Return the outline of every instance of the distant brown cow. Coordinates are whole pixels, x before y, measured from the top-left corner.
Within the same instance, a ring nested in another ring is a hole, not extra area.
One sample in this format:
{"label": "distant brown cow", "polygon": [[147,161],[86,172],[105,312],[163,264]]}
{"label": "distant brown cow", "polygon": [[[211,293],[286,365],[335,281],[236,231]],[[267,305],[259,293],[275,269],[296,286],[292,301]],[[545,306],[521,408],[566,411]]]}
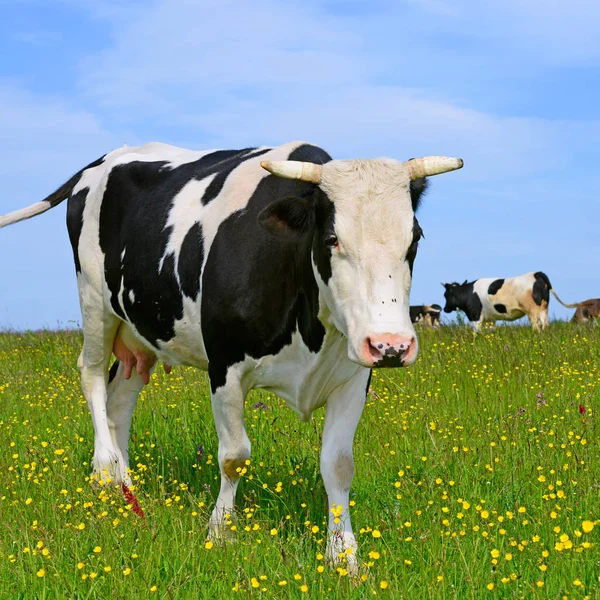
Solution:
{"label": "distant brown cow", "polygon": [[591,322],[593,323],[600,319],[600,298],[595,299],[589,299],[575,305],[570,305],[570,307],[578,307],[575,312],[571,321],[575,323],[587,323]]}

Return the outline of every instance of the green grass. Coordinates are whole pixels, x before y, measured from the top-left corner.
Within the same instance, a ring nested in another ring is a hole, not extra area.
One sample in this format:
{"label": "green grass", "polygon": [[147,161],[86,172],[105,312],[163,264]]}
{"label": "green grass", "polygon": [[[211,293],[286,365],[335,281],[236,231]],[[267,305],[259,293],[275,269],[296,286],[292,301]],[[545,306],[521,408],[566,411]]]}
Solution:
{"label": "green grass", "polygon": [[[145,523],[133,514],[116,488],[93,488],[88,479],[94,434],[75,365],[82,338],[76,333],[0,334],[0,598],[230,598],[254,596],[269,598],[521,598],[600,598],[600,468],[597,413],[600,377],[600,328],[556,323],[540,335],[521,327],[499,327],[475,337],[467,328],[449,327],[420,333],[421,356],[413,369],[378,371],[375,376],[355,443],[356,474],[352,490],[354,523],[365,582],[358,583],[322,564],[327,504],[318,469],[323,410],[305,425],[275,396],[256,392],[247,398],[246,420],[253,447],[252,461],[238,492],[237,542],[220,547],[205,548],[206,523],[218,490],[217,443],[205,373],[178,367],[169,377],[158,371],[140,397],[134,418],[131,451],[138,496],[147,516]],[[260,399],[268,409],[253,408]]]}

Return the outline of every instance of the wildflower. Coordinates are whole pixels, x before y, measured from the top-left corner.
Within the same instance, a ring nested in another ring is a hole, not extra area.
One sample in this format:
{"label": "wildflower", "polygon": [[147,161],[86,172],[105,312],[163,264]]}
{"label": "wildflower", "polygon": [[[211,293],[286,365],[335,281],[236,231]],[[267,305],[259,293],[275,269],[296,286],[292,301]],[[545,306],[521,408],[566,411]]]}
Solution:
{"label": "wildflower", "polygon": [[41,578],[45,576],[45,571],[42,567],[42,569],[38,570],[36,574],[37,576],[37,577]]}
{"label": "wildflower", "polygon": [[152,593],[156,592],[158,588],[156,587],[158,586],[154,585],[150,588],[150,592]]}
{"label": "wildflower", "polygon": [[588,533],[592,531],[594,527],[594,523],[592,521],[586,520],[582,522],[582,528],[585,533]]}
{"label": "wildflower", "polygon": [[123,575],[125,576],[129,576],[131,573],[131,568],[128,567],[123,570]]}
{"label": "wildflower", "polygon": [[540,580],[539,579],[536,583],[537,587],[538,587],[540,588],[544,586],[544,582]]}
{"label": "wildflower", "polygon": [[388,588],[388,582],[384,580],[383,579],[380,583],[379,587],[383,590]]}
{"label": "wildflower", "polygon": [[272,528],[270,531],[270,534],[273,536],[277,535],[278,531],[276,528]]}
{"label": "wildflower", "polygon": [[381,537],[381,533],[376,529],[375,528],[372,532],[372,536],[375,538],[379,538]]}
{"label": "wildflower", "polygon": [[95,546],[97,547],[94,547],[93,552],[96,553],[100,553],[102,550],[103,549],[99,546]]}
{"label": "wildflower", "polygon": [[305,584],[303,584],[300,588],[301,592],[306,593],[308,592],[308,586]]}
{"label": "wildflower", "polygon": [[487,589],[491,591],[492,590],[493,590],[495,586],[494,583],[488,583],[486,587],[487,587]]}
{"label": "wildflower", "polygon": [[287,581],[286,580],[282,580],[278,582],[278,585],[282,587],[286,586],[287,585]]}
{"label": "wildflower", "polygon": [[212,541],[208,540],[207,542],[206,540],[205,547],[206,549],[210,550],[213,546],[214,545]]}
{"label": "wildflower", "polygon": [[251,586],[254,588],[258,588],[260,585],[258,581],[255,577],[252,577],[251,580]]}
{"label": "wildflower", "polygon": [[494,549],[491,551],[491,555],[494,559],[495,558],[499,557],[500,553],[500,551],[496,549]]}

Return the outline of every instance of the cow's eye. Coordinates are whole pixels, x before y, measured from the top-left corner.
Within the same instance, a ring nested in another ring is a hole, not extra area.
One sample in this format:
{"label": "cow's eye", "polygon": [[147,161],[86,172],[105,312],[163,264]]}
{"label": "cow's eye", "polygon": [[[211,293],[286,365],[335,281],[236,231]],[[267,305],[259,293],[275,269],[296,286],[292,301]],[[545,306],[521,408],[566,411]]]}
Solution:
{"label": "cow's eye", "polygon": [[337,236],[334,234],[330,234],[326,237],[325,242],[326,246],[331,247],[333,247],[332,248],[337,246],[339,242]]}

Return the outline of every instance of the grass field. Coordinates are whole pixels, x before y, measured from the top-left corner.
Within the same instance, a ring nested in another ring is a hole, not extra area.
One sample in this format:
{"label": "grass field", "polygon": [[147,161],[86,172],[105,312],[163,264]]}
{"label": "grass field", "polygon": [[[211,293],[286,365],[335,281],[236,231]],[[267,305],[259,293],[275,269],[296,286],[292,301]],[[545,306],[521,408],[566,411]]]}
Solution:
{"label": "grass field", "polygon": [[254,392],[247,399],[246,421],[253,446],[252,461],[238,491],[237,542],[222,547],[205,543],[206,522],[218,490],[217,441],[212,421],[206,375],[193,369],[176,368],[170,376],[158,371],[140,398],[133,421],[131,452],[137,493],[146,514],[145,521],[134,515],[117,488],[93,488],[88,479],[93,441],[91,420],[81,393],[76,362],[82,338],[75,332],[0,334],[0,598],[230,598],[253,596],[269,598],[600,598],[600,464],[597,407],[600,396],[600,327],[579,327],[557,322],[540,335],[522,327],[498,327],[475,337],[467,328],[452,327],[420,332],[421,356],[413,369],[376,371],[355,443],[356,474],[352,491],[353,522],[359,545],[362,578],[359,582],[323,564],[327,502],[318,469],[323,410],[305,425],[275,396]]}

